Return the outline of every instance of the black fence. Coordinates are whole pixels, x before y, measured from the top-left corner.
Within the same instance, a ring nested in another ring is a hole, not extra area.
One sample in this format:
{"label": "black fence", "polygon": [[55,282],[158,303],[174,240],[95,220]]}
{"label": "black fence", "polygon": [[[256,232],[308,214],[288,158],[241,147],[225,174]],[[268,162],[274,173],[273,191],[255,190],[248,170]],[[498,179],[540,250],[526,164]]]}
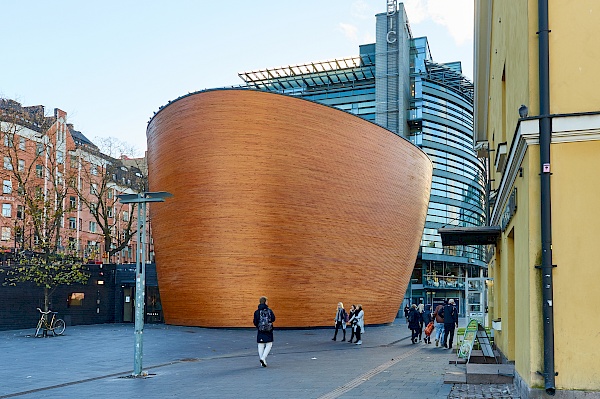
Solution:
{"label": "black fence", "polygon": [[[59,287],[51,294],[49,309],[58,312],[58,317],[64,319],[67,325],[76,325],[110,323],[133,322],[132,314],[135,297],[135,264],[86,264],[90,277],[86,284],[77,284]],[[14,286],[0,285],[0,330],[35,328],[40,315],[37,308],[44,308],[44,289],[31,283],[21,283]],[[163,322],[162,309],[157,281],[155,264],[146,264],[146,313],[145,322],[150,323],[158,323]],[[4,283],[5,275],[0,274],[0,283]]]}

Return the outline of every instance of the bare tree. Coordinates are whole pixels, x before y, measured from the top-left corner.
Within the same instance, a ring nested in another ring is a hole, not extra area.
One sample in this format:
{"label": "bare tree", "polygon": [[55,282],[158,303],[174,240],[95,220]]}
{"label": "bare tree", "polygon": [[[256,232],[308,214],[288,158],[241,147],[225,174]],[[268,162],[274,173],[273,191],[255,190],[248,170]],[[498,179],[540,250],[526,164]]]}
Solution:
{"label": "bare tree", "polygon": [[135,204],[121,204],[116,197],[119,193],[136,193],[144,190],[146,183],[146,176],[142,172],[142,168],[137,167],[137,162],[143,165],[143,160],[133,157],[136,151],[126,143],[114,138],[97,139],[98,145],[83,142],[77,143],[76,155],[78,160],[78,178],[71,180],[70,186],[77,194],[79,199],[89,210],[97,224],[104,243],[104,251],[108,258],[128,246],[136,231],[133,224],[134,219],[132,215],[135,209]]}

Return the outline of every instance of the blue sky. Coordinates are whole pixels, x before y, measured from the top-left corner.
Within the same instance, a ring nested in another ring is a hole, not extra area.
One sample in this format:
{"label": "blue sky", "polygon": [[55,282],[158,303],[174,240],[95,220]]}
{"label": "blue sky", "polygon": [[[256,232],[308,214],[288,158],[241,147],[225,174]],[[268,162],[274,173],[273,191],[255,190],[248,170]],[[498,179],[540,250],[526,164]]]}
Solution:
{"label": "blue sky", "polygon": [[[146,148],[146,125],[151,115],[170,100],[196,90],[241,84],[239,72],[354,56],[358,54],[358,45],[375,42],[375,14],[385,12],[387,0],[312,0],[294,1],[240,0],[218,1],[201,0],[141,1],[99,1],[3,1],[0,15],[3,31],[3,60],[0,67],[0,97],[15,99],[25,105],[45,105],[48,114],[55,108],[63,109],[77,129],[92,140],[101,137],[115,137],[136,147],[140,156]],[[473,0],[406,0],[405,5],[414,37],[427,36],[433,58],[437,62],[462,61],[464,75],[472,80],[473,26]]]}

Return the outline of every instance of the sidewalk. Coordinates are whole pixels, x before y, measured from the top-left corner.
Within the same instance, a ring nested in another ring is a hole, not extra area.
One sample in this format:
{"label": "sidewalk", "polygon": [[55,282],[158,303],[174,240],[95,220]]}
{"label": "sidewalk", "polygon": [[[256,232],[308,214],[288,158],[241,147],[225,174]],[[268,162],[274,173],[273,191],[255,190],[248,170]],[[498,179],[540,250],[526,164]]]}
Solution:
{"label": "sidewalk", "polygon": [[134,329],[132,324],[114,324],[68,327],[62,337],[32,338],[33,329],[0,332],[0,351],[3,365],[0,381],[0,399],[16,397],[27,399],[51,396],[63,398],[114,398],[118,397],[171,398],[361,398],[447,399],[453,386],[442,383],[445,372],[457,366],[447,363],[454,356],[451,351],[423,343],[411,344],[405,321],[398,318],[393,325],[373,327],[368,326],[361,346],[331,340],[334,329],[276,330],[273,350],[269,356],[267,369],[260,367],[256,350],[256,334],[254,329],[214,329],[161,325],[146,325],[144,331],[144,350],[143,367],[150,375],[145,378],[129,378],[133,368]]}

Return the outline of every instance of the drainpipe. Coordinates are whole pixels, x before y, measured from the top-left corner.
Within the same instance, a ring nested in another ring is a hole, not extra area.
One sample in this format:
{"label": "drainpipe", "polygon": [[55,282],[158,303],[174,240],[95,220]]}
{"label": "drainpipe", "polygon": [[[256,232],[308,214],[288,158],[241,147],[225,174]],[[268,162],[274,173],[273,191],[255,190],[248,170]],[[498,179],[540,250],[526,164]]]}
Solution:
{"label": "drainpipe", "polygon": [[542,298],[544,345],[544,369],[545,389],[546,393],[553,396],[556,390],[555,385],[554,344],[553,294],[552,271],[553,273],[552,256],[551,194],[550,185],[550,150],[552,130],[550,112],[549,73],[549,38],[548,17],[548,0],[538,0],[539,46],[539,83],[540,105],[540,141],[541,193],[541,217],[542,263],[541,267],[542,277]]}

